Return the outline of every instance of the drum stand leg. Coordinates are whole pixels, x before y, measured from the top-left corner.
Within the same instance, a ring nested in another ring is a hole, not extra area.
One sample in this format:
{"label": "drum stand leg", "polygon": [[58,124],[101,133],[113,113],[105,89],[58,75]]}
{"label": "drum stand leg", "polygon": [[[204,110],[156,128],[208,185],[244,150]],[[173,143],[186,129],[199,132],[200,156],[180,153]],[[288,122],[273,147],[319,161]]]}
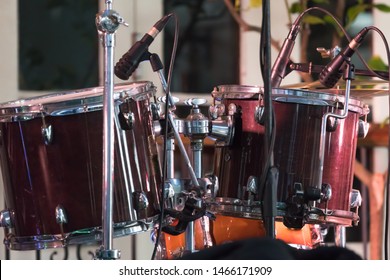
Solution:
{"label": "drum stand leg", "polygon": [[337,225],[334,226],[335,244],[336,246],[345,248],[346,246],[346,230],[345,226]]}

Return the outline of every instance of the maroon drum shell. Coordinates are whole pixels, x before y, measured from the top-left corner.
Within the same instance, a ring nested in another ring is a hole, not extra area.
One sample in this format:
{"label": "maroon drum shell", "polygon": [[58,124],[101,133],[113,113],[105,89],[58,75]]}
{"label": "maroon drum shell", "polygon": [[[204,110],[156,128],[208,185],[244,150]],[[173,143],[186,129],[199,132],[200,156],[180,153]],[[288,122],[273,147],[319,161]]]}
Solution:
{"label": "maroon drum shell", "polygon": [[[317,186],[316,177],[319,166],[318,162],[320,146],[322,117],[333,109],[331,106],[312,105],[295,103],[273,102],[276,119],[276,137],[274,151],[275,164],[279,170],[278,195],[278,201],[286,201],[287,197],[293,194],[293,183],[301,183],[304,188]],[[324,209],[350,211],[350,193],[352,189],[353,177],[353,165],[356,153],[359,114],[355,112],[349,111],[346,119],[338,119],[338,125],[335,131],[331,132],[326,132],[324,161],[322,182],[330,185],[332,189],[332,196],[326,206],[324,202],[317,206]],[[333,113],[341,113],[339,109]]]}
{"label": "maroon drum shell", "polygon": [[[273,104],[276,122],[276,128],[274,152],[274,164],[279,170],[279,177],[277,195],[277,202],[285,202],[293,193],[294,183],[302,183],[303,189],[317,186],[322,118],[326,113],[331,112],[341,115],[341,110],[335,108],[334,96],[318,93],[305,93],[317,103],[311,104],[299,98],[294,102],[294,94],[288,103],[277,101],[273,93]],[[265,165],[264,154],[264,127],[255,121],[255,110],[259,103],[258,98],[221,98],[221,101],[226,107],[233,102],[242,112],[235,117],[235,132],[234,141],[231,146],[216,147],[214,165],[214,171],[219,180],[218,197],[245,199],[244,189],[250,176],[254,176],[260,179]],[[349,110],[347,117],[343,119],[338,119],[338,126],[334,132],[327,131],[325,138],[325,149],[322,182],[330,185],[332,189],[332,198],[326,203],[320,203],[315,206],[324,209],[350,211],[350,193],[352,189],[354,161],[356,152],[359,119],[361,115],[362,107],[356,109],[357,100],[353,100],[355,110]],[[330,99],[324,101],[320,98]],[[237,91],[236,96],[241,93]]]}
{"label": "maroon drum shell", "polygon": [[[94,227],[100,227],[102,223],[102,193],[103,115],[102,110],[61,116],[46,116],[44,119],[47,125],[52,125],[54,132],[53,142],[48,145],[44,144],[41,132],[42,118],[38,117],[30,120],[0,123],[1,127],[0,153],[3,172],[6,206],[12,214],[13,232],[17,237],[61,234],[60,226],[56,223],[55,210],[59,204],[65,209],[68,220],[63,226],[64,234]],[[151,117],[148,100],[137,101],[129,100],[128,103],[135,115],[134,129],[126,132],[132,174],[137,174],[133,147],[144,147],[137,150],[138,158],[144,159],[139,162],[140,176],[133,176],[136,192],[143,192],[148,197],[149,205],[146,209],[137,212],[137,219],[145,219],[158,214],[158,194],[157,187],[160,183],[161,179],[154,136],[151,130]],[[121,152],[118,147],[117,134],[115,138],[113,208],[113,219],[114,223],[134,221],[130,213],[134,204],[134,194],[130,193],[123,180],[124,175],[120,158]]]}
{"label": "maroon drum shell", "polygon": [[234,123],[235,129],[233,142],[231,146],[215,147],[214,170],[216,176],[217,174],[219,181],[219,189],[217,195],[219,197],[243,199],[247,199],[243,188],[247,185],[248,180],[251,175],[260,178],[262,173],[264,164],[263,154],[264,146],[264,127],[255,122],[254,115],[255,110],[259,103],[258,99],[224,99],[222,102],[226,108],[232,103],[236,105],[239,112],[234,118]]}

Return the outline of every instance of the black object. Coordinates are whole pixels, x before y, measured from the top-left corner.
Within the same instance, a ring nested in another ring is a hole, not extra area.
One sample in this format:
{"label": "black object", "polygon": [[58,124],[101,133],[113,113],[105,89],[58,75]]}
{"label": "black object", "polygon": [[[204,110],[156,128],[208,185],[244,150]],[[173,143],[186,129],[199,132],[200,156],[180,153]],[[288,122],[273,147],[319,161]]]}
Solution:
{"label": "black object", "polygon": [[362,260],[362,258],[354,252],[346,248],[333,246],[329,247],[319,247],[315,249],[307,250],[297,249],[280,240],[266,237],[262,238],[254,238],[237,241],[216,246],[194,253],[186,255],[179,259],[186,260],[267,260]]}

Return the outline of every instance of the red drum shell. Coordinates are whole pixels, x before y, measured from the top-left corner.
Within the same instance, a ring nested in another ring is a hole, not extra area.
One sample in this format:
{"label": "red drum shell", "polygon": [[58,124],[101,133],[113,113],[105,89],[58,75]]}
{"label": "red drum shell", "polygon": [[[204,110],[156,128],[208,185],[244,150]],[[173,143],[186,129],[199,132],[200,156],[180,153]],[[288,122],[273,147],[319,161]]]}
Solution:
{"label": "red drum shell", "polygon": [[[337,100],[343,103],[344,97],[330,94],[301,91],[284,90],[281,94],[283,102],[277,101],[279,95],[273,94],[273,103],[276,119],[276,137],[274,150],[275,164],[279,170],[278,201],[284,201],[293,194],[293,183],[301,183],[305,190],[318,185],[319,157],[322,119],[325,114],[331,112],[337,114],[342,114],[342,110],[337,108]],[[327,131],[325,137],[325,148],[322,183],[331,185],[332,195],[329,201],[318,204],[315,206],[324,209],[350,212],[350,194],[352,190],[354,161],[356,154],[356,150],[358,135],[358,123],[363,110],[362,104],[354,98],[349,100],[350,109],[346,118],[337,120],[337,125],[334,131]]]}
{"label": "red drum shell", "polygon": [[[54,94],[31,100],[41,104],[50,103],[60,110],[70,110],[67,104],[84,103],[92,107],[96,105],[101,109],[54,116],[50,115],[43,117],[36,116],[28,120],[9,121],[5,112],[11,104],[3,104],[2,113],[0,147],[1,164],[4,181],[6,209],[11,213],[12,229],[12,236],[21,239],[30,237],[44,240],[47,236],[87,234],[90,229],[101,227],[102,223],[102,171],[103,135],[102,88],[82,90],[85,97],[80,97],[80,93],[64,93],[65,103],[53,103]],[[149,223],[159,212],[158,188],[161,178],[154,135],[148,97],[151,91],[141,92],[136,93],[145,96],[136,100],[130,96],[115,105],[120,110],[131,110],[134,114],[133,129],[125,131],[115,126],[114,160],[113,220],[117,228],[122,223],[126,225],[139,222]],[[44,144],[41,131],[43,124],[53,126],[53,141],[48,146]],[[56,220],[56,209],[58,205],[65,210],[67,221],[60,226]],[[137,87],[143,88],[144,84],[131,84],[113,89],[121,93],[127,90],[138,91]],[[139,196],[147,199],[148,205],[139,205]],[[14,111],[21,109],[14,106]],[[24,249],[23,244],[19,244],[20,248]],[[128,150],[125,154],[124,146]],[[132,182],[128,182],[130,177]]]}
{"label": "red drum shell", "polygon": [[263,151],[264,127],[254,122],[254,114],[258,101],[255,99],[224,99],[222,102],[226,107],[233,102],[241,112],[235,118],[234,124],[235,126],[235,134],[233,142],[231,146],[219,146],[215,147],[214,169],[218,177],[220,186],[217,196],[222,197],[243,199],[247,199],[243,189],[247,184],[249,176],[255,176],[260,178],[263,168]]}
{"label": "red drum shell", "polygon": [[[342,113],[340,108],[345,97],[339,95],[301,90],[278,89],[273,91],[272,98],[276,122],[274,154],[274,164],[279,170],[279,177],[277,195],[277,202],[283,204],[294,194],[294,183],[301,183],[305,191],[318,184],[319,158],[322,118],[327,112]],[[234,199],[242,201],[248,198],[245,189],[250,176],[260,178],[265,165],[264,154],[264,126],[258,124],[255,119],[255,111],[259,103],[259,94],[261,90],[257,87],[253,87],[249,91],[247,86],[220,86],[218,94],[214,92],[213,97],[228,108],[229,104],[234,103],[241,113],[236,114],[235,122],[236,126],[234,143],[230,146],[222,146],[216,147],[214,161],[214,173],[219,179],[220,184],[217,196],[219,200],[234,204]],[[335,131],[327,131],[325,138],[325,150],[322,182],[331,185],[332,195],[329,201],[315,204],[317,208],[346,212],[347,220],[356,218],[354,214],[350,214],[350,196],[353,180],[353,165],[355,157],[358,134],[358,124],[360,116],[367,113],[359,100],[350,97],[348,116],[344,119],[338,119],[338,124]],[[227,215],[247,217],[251,213],[225,213]]]}

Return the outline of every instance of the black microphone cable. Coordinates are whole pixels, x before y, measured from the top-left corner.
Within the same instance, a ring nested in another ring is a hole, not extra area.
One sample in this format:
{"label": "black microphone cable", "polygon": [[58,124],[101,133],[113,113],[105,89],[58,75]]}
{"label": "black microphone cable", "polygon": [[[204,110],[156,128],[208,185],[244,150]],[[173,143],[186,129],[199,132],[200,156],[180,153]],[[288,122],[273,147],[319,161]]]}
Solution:
{"label": "black microphone cable", "polygon": [[[291,48],[293,48],[293,41],[297,35],[299,31],[299,27],[304,16],[310,12],[316,10],[322,12],[330,17],[334,21],[337,26],[342,32],[347,39],[350,44],[351,42],[351,38],[348,34],[345,29],[342,25],[339,20],[328,11],[322,8],[318,7],[312,7],[307,9],[297,16],[290,29],[289,34],[294,38],[286,38],[281,50],[288,54],[293,50],[288,48],[287,50],[283,48],[285,44]],[[279,56],[283,55],[279,53],[278,57],[275,62],[272,68],[273,72],[272,74],[271,81],[274,87],[279,86],[281,80],[292,70],[285,69],[281,66],[287,67],[287,60],[290,58],[288,57],[282,58]],[[380,72],[373,71],[362,56],[358,50],[356,50],[356,54],[357,54],[360,60],[373,77],[379,78],[383,80],[387,80],[388,78],[387,76]],[[276,65],[280,63],[286,64],[286,65]],[[277,74],[281,75],[281,77],[277,77]]]}

